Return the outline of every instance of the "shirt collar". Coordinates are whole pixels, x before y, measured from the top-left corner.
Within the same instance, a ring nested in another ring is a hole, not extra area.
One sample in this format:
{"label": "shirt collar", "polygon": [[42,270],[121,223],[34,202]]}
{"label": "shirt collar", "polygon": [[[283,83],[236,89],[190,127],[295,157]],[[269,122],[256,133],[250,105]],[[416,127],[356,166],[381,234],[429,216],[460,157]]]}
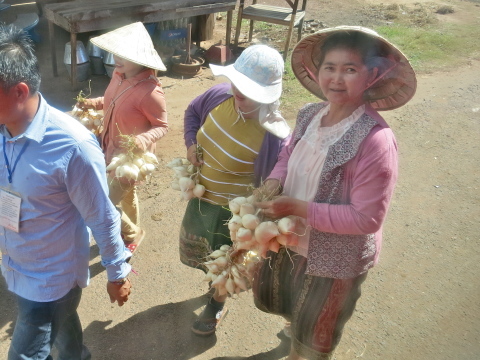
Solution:
{"label": "shirt collar", "polygon": [[147,68],[146,69],[142,71],[138,74],[131,78],[127,79],[125,79],[125,75],[119,73],[115,71],[114,76],[118,77],[121,82],[125,81],[131,84],[131,85],[135,85],[139,82],[145,80],[146,78],[150,78],[156,83],[158,83],[158,79],[155,76],[155,71],[151,69]]}
{"label": "shirt collar", "polygon": [[0,132],[6,137],[12,140],[17,140],[23,138],[29,139],[35,141],[39,143],[43,140],[46,130],[46,114],[48,110],[47,104],[42,95],[38,92],[39,100],[39,105],[36,113],[33,119],[28,126],[26,130],[22,133],[14,137],[11,137],[8,132],[5,125],[0,125]]}
{"label": "shirt collar", "polygon": [[48,111],[48,107],[46,102],[43,97],[40,93],[38,93],[39,97],[39,106],[37,112],[34,117],[32,121],[24,133],[19,135],[18,137],[23,136],[39,143],[43,140],[46,131],[47,125],[46,123],[48,120],[46,115]]}

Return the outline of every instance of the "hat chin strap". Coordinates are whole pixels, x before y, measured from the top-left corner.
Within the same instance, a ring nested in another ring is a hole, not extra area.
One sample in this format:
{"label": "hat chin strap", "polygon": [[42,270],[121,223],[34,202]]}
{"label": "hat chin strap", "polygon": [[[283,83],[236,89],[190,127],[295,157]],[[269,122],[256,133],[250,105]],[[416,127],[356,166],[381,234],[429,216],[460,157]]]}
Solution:
{"label": "hat chin strap", "polygon": [[263,104],[260,104],[258,107],[250,111],[246,112],[243,112],[238,106],[238,109],[236,109],[238,116],[235,122],[233,123],[236,124],[240,119],[240,118],[245,122],[246,120],[244,116],[245,115],[252,113],[258,110],[262,107]]}
{"label": "hat chin strap", "polygon": [[380,75],[372,81],[373,82],[368,83],[364,91],[370,88],[375,84],[382,79],[398,65],[398,64],[396,61],[393,65],[386,70]]}

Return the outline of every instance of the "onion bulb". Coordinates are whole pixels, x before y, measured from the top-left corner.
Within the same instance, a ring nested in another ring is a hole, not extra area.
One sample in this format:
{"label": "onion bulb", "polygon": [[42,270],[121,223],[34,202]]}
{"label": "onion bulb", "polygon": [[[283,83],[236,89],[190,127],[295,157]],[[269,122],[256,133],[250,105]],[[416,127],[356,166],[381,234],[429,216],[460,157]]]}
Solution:
{"label": "onion bulb", "polygon": [[270,221],[266,221],[259,224],[255,229],[255,237],[257,241],[261,244],[263,244],[280,234],[277,226],[274,222]]}
{"label": "onion bulb", "polygon": [[239,215],[242,217],[247,214],[255,214],[255,210],[256,212],[254,205],[253,205],[249,203],[245,203],[241,205],[240,204],[240,208]]}
{"label": "onion bulb", "polygon": [[233,215],[231,219],[230,219],[228,223],[228,227],[230,231],[234,231],[236,232],[241,226],[242,228],[242,218],[238,215]]}
{"label": "onion bulb", "polygon": [[194,181],[188,177],[181,177],[179,180],[179,184],[181,191],[185,192],[186,191],[193,189],[195,185]]}
{"label": "onion bulb", "polygon": [[182,191],[182,200],[188,201],[194,197],[193,192],[192,190],[188,190],[186,191]]}
{"label": "onion bulb", "polygon": [[193,189],[193,193],[195,197],[200,198],[202,197],[205,192],[205,186],[204,186],[200,184],[196,184]]}
{"label": "onion bulb", "polygon": [[142,156],[145,161],[146,162],[152,164],[158,164],[158,160],[156,156],[152,153],[151,152],[147,152],[142,155]]}
{"label": "onion bulb", "polygon": [[252,231],[249,229],[242,227],[240,227],[237,232],[236,235],[237,241],[250,241],[252,238]]}
{"label": "onion bulb", "polygon": [[281,234],[290,234],[295,232],[295,221],[292,217],[288,216],[283,218],[278,221],[278,229]]}
{"label": "onion bulb", "polygon": [[229,203],[229,207],[230,211],[234,214],[239,214],[240,209],[240,205],[236,202],[232,200]]}
{"label": "onion bulb", "polygon": [[247,214],[242,217],[242,226],[248,229],[253,230],[260,224],[260,220],[259,219],[256,215],[252,214]]}

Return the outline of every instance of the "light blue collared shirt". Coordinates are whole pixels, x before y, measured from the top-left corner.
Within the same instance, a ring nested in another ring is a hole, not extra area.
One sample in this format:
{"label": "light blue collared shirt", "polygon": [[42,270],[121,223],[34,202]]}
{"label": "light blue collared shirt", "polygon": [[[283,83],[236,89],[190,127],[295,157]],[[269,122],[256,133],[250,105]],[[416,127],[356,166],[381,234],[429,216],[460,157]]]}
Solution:
{"label": "light blue collared shirt", "polygon": [[[126,277],[132,268],[125,262],[126,252],[120,233],[120,215],[109,199],[104,156],[93,134],[77,121],[52,107],[39,94],[40,104],[37,113],[25,132],[12,138],[4,125],[0,125],[0,187],[21,196],[19,234],[0,226],[0,248],[2,255],[2,272],[6,280],[9,290],[26,299],[40,302],[53,301],[62,297],[75,286],[86,287],[89,281],[89,227],[100,249],[102,265],[106,267],[108,280],[113,280]],[[26,140],[28,145],[20,156],[10,184],[3,149],[3,141],[6,141],[5,151],[11,170]]]}

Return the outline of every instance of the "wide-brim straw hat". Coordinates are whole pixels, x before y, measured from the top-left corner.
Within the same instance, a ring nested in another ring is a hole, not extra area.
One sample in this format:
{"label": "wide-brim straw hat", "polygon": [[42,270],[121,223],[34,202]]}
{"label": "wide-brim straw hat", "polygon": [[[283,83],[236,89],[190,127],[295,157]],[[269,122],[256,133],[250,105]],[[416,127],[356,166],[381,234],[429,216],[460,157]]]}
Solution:
{"label": "wide-brim straw hat", "polygon": [[266,45],[254,45],[245,49],[238,58],[235,63],[227,66],[222,66],[210,64],[210,68],[215,76],[226,76],[240,92],[245,96],[259,103],[270,104],[274,102],[280,98],[282,91],[282,79],[284,68],[284,62],[282,57],[278,51]]}
{"label": "wide-brim straw hat", "polygon": [[142,22],[136,22],[109,32],[100,36],[92,38],[90,41],[95,45],[102,49],[122,58],[137,64],[153,69],[163,71],[167,70],[160,57],[155,49],[150,36]]}
{"label": "wide-brim straw hat", "polygon": [[367,28],[356,26],[341,26],[337,27],[323,29],[302,39],[295,47],[291,56],[291,61],[293,72],[302,85],[313,94],[326,101],[326,98],[317,82],[317,78],[319,71],[320,61],[323,57],[321,53],[321,48],[326,39],[331,35],[340,32],[360,32],[369,36],[379,41],[388,53],[386,60],[389,66],[380,70],[374,83],[365,92],[365,99],[377,110],[389,110],[397,108],[405,104],[414,96],[417,83],[415,73],[408,60],[402,52],[387,40],[372,30]]}

